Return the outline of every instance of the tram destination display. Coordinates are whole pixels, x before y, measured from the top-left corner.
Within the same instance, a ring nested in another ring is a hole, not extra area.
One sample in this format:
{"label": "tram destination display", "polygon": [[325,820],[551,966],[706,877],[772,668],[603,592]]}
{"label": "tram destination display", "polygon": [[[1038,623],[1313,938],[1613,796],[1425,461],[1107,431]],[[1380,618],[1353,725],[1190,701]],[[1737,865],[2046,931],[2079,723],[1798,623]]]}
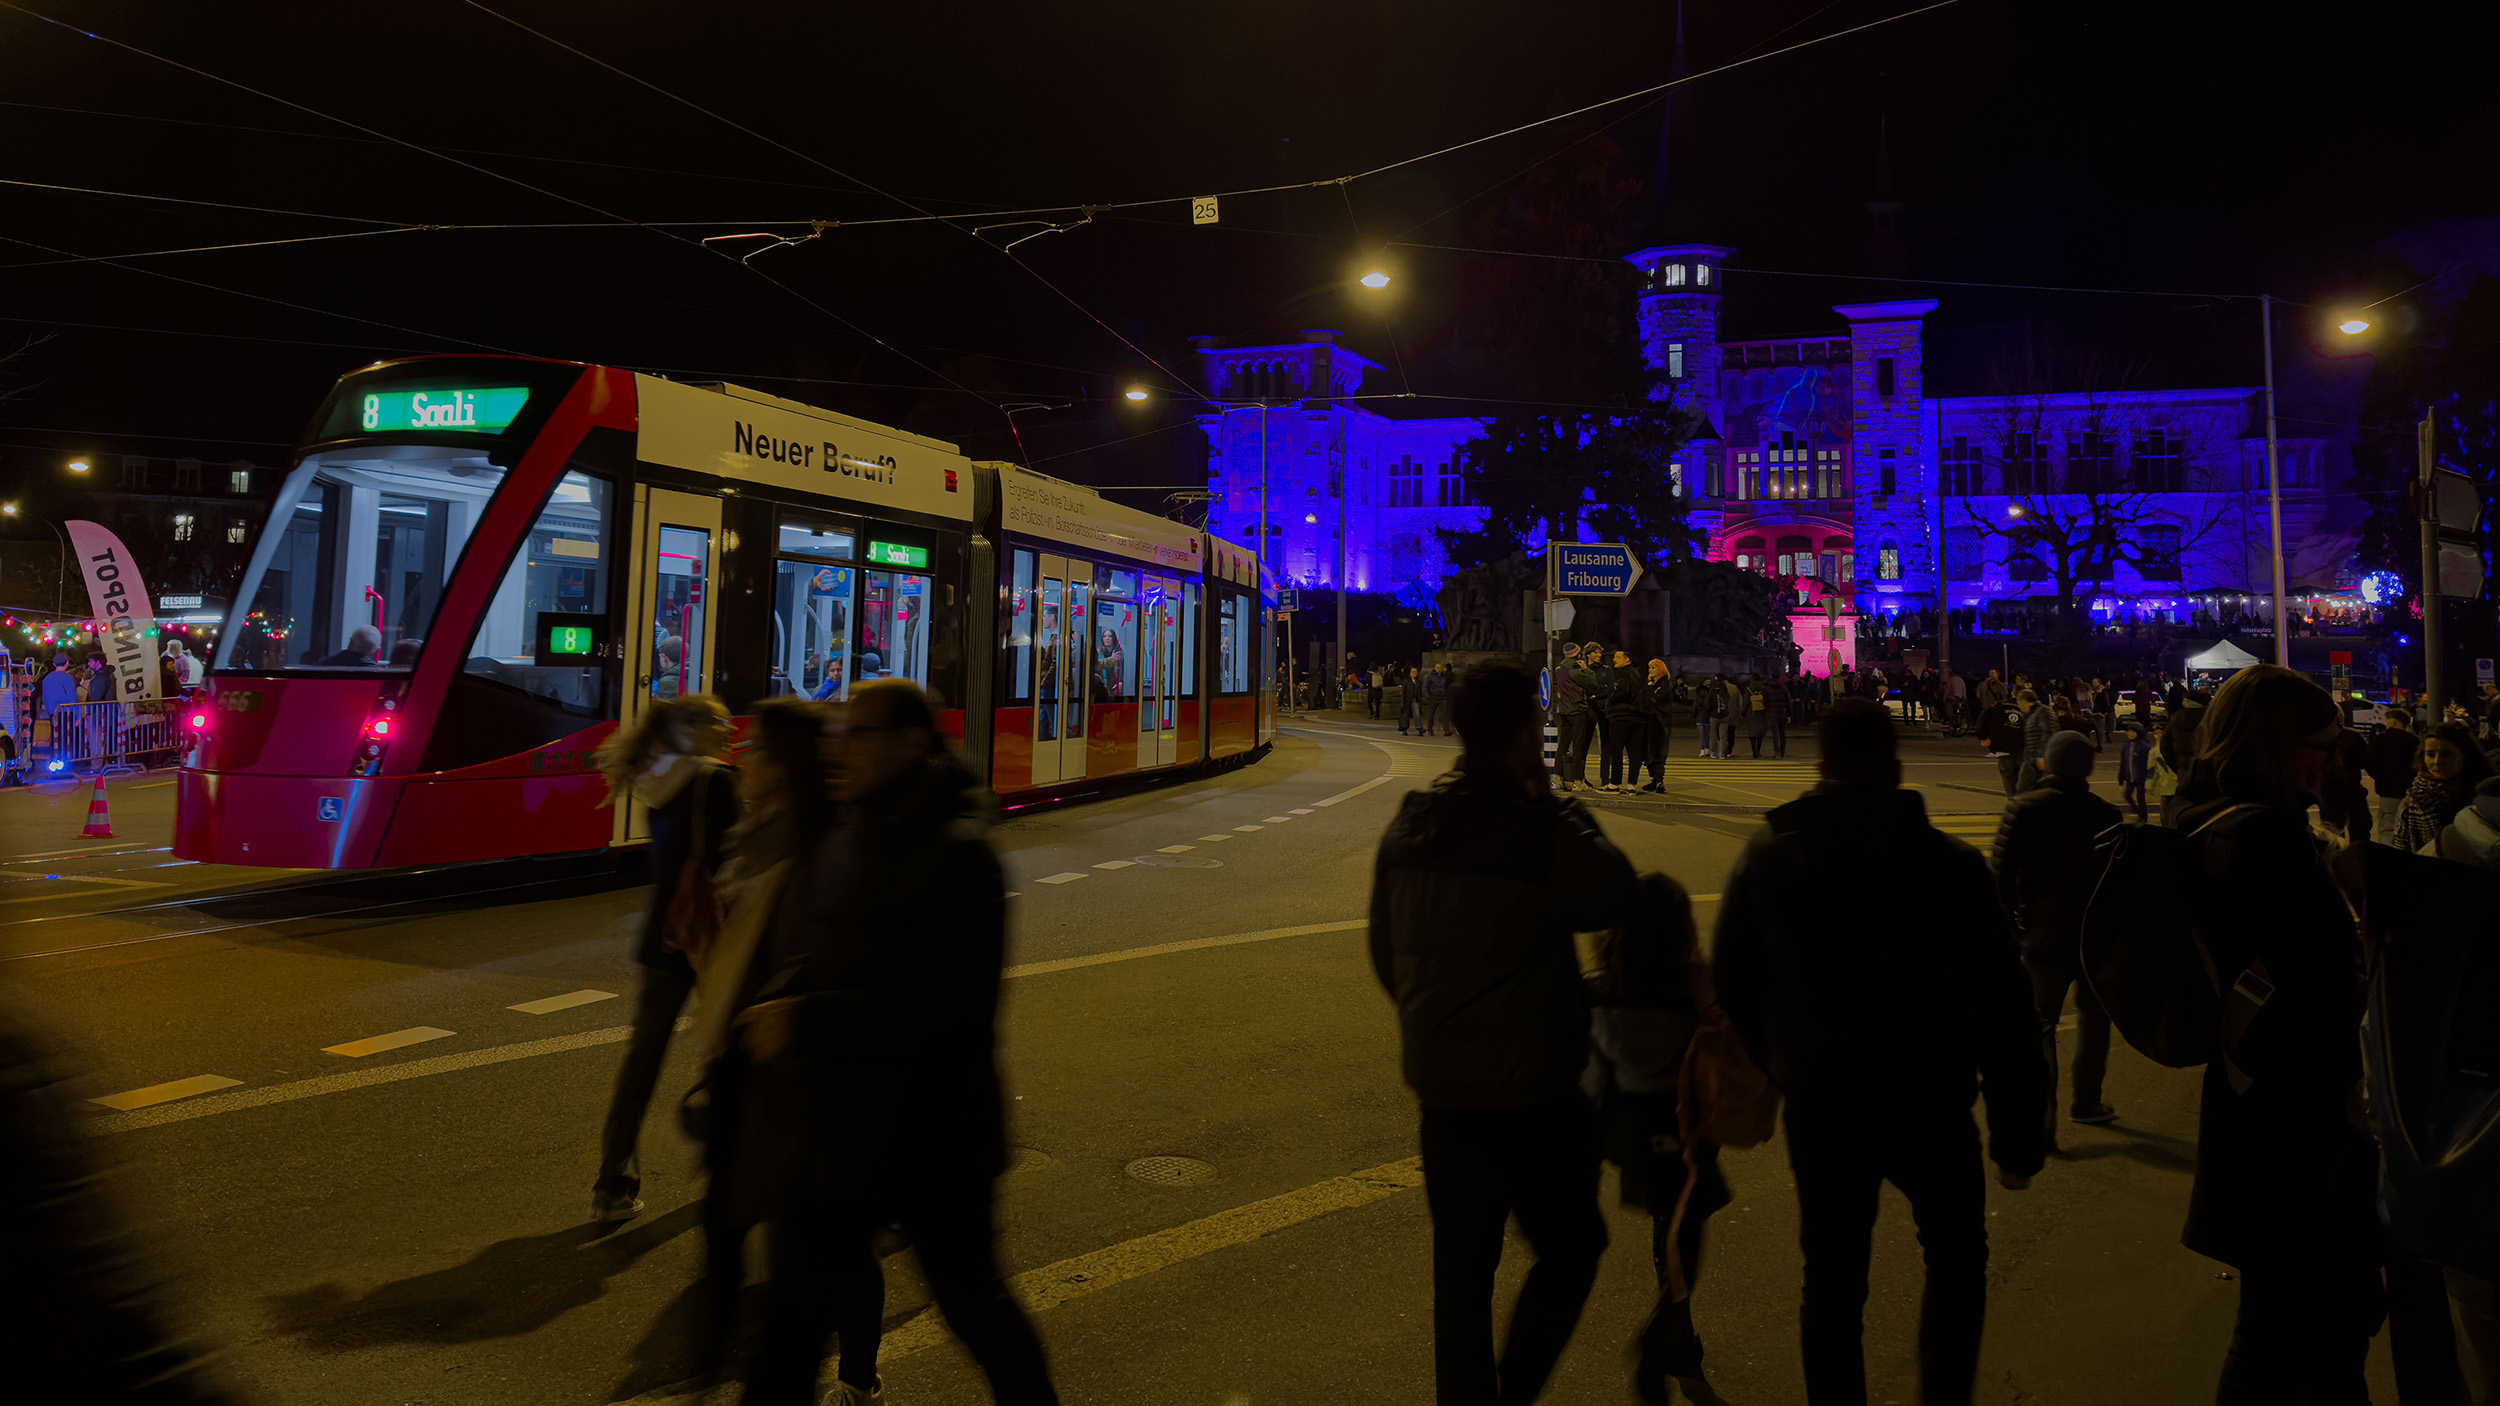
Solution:
{"label": "tram destination display", "polygon": [[435,432],[499,434],[510,428],[531,396],[527,387],[468,387],[440,386],[369,391],[343,399],[333,411],[324,435],[331,437],[362,433]]}

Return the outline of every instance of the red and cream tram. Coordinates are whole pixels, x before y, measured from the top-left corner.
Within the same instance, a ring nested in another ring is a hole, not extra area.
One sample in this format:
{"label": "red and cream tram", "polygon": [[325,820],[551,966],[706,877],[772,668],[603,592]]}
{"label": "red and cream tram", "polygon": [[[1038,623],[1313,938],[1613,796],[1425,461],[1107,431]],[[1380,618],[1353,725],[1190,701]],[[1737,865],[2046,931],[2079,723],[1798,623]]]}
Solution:
{"label": "red and cream tram", "polygon": [[176,853],[205,862],[320,868],[396,867],[595,850],[644,838],[638,807],[605,808],[591,756],[602,737],[653,699],[710,691],[738,712],[776,694],[840,700],[859,681],[906,677],[927,688],[969,761],[1012,806],[1095,790],[1118,778],[1238,764],[1273,740],[1273,589],[1251,551],[1020,467],[967,460],[950,445],[732,385],[686,385],[606,367],[502,357],[431,357],[375,365],[345,377],[316,412],[251,561],[211,673],[198,744],[179,781]]}

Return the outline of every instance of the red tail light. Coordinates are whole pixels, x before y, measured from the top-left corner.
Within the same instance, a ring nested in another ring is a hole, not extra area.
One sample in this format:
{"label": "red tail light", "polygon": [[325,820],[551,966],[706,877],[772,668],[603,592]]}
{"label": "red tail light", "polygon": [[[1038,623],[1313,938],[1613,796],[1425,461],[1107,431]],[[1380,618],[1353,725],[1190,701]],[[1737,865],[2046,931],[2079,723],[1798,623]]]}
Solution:
{"label": "red tail light", "polygon": [[195,711],[188,715],[187,726],[194,731],[204,731],[208,725],[208,714],[204,711]]}
{"label": "red tail light", "polygon": [[370,716],[364,730],[364,739],[358,750],[357,759],[351,769],[351,775],[369,776],[378,772],[382,757],[395,729],[396,699],[385,698],[377,701],[375,713]]}

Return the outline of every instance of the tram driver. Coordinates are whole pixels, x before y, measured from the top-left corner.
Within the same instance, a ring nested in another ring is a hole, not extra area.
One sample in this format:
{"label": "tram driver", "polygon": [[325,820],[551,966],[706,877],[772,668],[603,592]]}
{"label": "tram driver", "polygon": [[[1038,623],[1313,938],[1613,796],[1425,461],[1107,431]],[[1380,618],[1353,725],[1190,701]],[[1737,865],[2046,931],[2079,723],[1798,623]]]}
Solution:
{"label": "tram driver", "polygon": [[351,630],[344,649],[320,661],[320,667],[357,667],[374,665],[383,640],[378,629],[371,625],[358,625]]}

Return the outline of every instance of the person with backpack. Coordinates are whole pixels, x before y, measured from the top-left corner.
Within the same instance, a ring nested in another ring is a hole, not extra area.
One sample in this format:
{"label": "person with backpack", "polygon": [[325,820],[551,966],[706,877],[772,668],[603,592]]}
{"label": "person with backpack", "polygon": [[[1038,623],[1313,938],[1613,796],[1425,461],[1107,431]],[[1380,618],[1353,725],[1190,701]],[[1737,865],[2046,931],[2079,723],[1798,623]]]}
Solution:
{"label": "person with backpack", "polygon": [[2079,1032],[2067,1116],[2079,1124],[2113,1122],[2116,1112],[2100,1097],[2110,1049],[2111,1019],[2080,974],[2080,934],[2085,911],[2102,867],[2094,848],[2095,838],[2122,822],[2116,807],[2092,793],[2089,782],[2095,758],[2090,739],[2081,733],[2061,732],[2050,741],[2042,782],[2012,799],[2001,820],[1992,855],[1998,897],[2013,921],[2022,964],[2030,980],[2048,1074],[2048,1096],[2042,1115],[2050,1148],[2056,1145],[2057,1033],[2070,987],[2075,989]]}
{"label": "person with backpack", "polygon": [[[1422,1164],[1431,1233],[1436,1400],[1449,1406],[1529,1403],[1540,1393],[1577,1323],[1608,1238],[1599,1204],[1595,1117],[1580,1083],[1591,1050],[1589,1009],[1573,935],[1624,927],[1639,913],[1635,872],[1579,801],[1552,794],[1544,785],[1534,677],[1509,665],[1471,666],[1454,690],[1462,753],[1453,772],[1407,798],[1379,844],[1369,911],[1369,953],[1377,979],[1396,1005],[1404,1077],[1419,1102]],[[1507,1226],[1514,1215],[1535,1257],[1510,1318],[1507,1343],[1497,1362],[1490,1309]]]}
{"label": "person with backpack", "polygon": [[1673,878],[1654,873],[1642,875],[1633,921],[1607,935],[1591,985],[1593,1053],[1588,1081],[1596,1087],[1605,1157],[1619,1168],[1622,1205],[1646,1209],[1651,1217],[1651,1247],[1659,1298],[1638,1340],[1632,1386],[1641,1402],[1662,1406],[1671,1401],[1670,1376],[1694,1406],[1725,1406],[1703,1373],[1704,1349],[1692,1318],[1691,1292],[1700,1267],[1706,1221],[1732,1198],[1719,1166],[1719,1147],[1693,1128],[1699,1109],[1682,1106],[1683,1071],[1710,991],[1689,895]]}
{"label": "person with backpack", "polygon": [[2415,777],[2415,758],[2421,744],[2413,729],[2410,713],[2392,706],[2384,710],[2385,724],[2369,741],[2365,765],[2377,803],[2372,834],[2378,843],[2391,845],[2395,842],[2397,817]]}
{"label": "person with backpack", "polygon": [[1740,677],[1737,686],[1740,704],[1739,713],[1750,747],[1750,758],[1760,759],[1762,743],[1769,726],[1769,694],[1763,681],[1749,674]]}
{"label": "person with backpack", "polygon": [[[2046,1077],[2032,998],[1983,858],[1929,824],[1920,793],[1902,787],[1894,724],[1878,703],[1853,698],[1835,703],[1821,726],[1820,786],[1772,812],[1726,882],[1712,969],[1720,1005],[1786,1100],[1785,1129],[1797,1193],[1805,1271],[1802,1342],[1808,1403],[1852,1403],[1866,1400],[1862,1323],[1880,1184],[1889,1180],[1910,1202],[1925,1253],[1927,1279],[1919,1338],[1924,1401],[1968,1402],[1974,1389],[1987,1291],[1987,1213],[1972,1107],[1984,1088],[1989,1152],[2005,1190],[2023,1190],[2044,1165]],[[1906,872],[1921,875],[1923,903],[1872,908],[1847,924],[1831,921],[1830,894],[1882,892]]]}
{"label": "person with backpack", "polygon": [[1578,680],[1577,645],[1564,644],[1560,662],[1550,668],[1548,686],[1557,732],[1556,755],[1556,788],[1565,792],[1586,789],[1585,759],[1588,735],[1593,725],[1590,714],[1600,700],[1593,700]]}
{"label": "person with backpack", "polygon": [[639,720],[613,733],[597,754],[610,806],[628,798],[649,810],[651,894],[633,954],[641,973],[629,1038],[602,1133],[600,1166],[592,1192],[592,1219],[602,1222],[628,1221],[643,1210],[637,1152],[639,1136],[677,1018],[696,984],[695,964],[717,931],[720,915],[712,879],[723,858],[723,843],[740,814],[736,773],[728,764],[730,730],[727,709],[709,694],[648,702]]}
{"label": "person with backpack", "polygon": [[2306,813],[2324,788],[2342,718],[2320,686],[2286,667],[2259,664],[2234,673],[2204,712],[2204,743],[2181,794],[2174,828],[2193,844],[2201,880],[2181,896],[2220,1008],[2200,1100],[2198,1151],[2183,1244],[2239,1272],[2239,1312],[2222,1370],[2218,1406],[2367,1400],[2362,1364],[2385,1308],[2376,1204],[2378,1151],[2352,1118],[2361,1074],[2362,951],[2351,910],[2329,876]]}

